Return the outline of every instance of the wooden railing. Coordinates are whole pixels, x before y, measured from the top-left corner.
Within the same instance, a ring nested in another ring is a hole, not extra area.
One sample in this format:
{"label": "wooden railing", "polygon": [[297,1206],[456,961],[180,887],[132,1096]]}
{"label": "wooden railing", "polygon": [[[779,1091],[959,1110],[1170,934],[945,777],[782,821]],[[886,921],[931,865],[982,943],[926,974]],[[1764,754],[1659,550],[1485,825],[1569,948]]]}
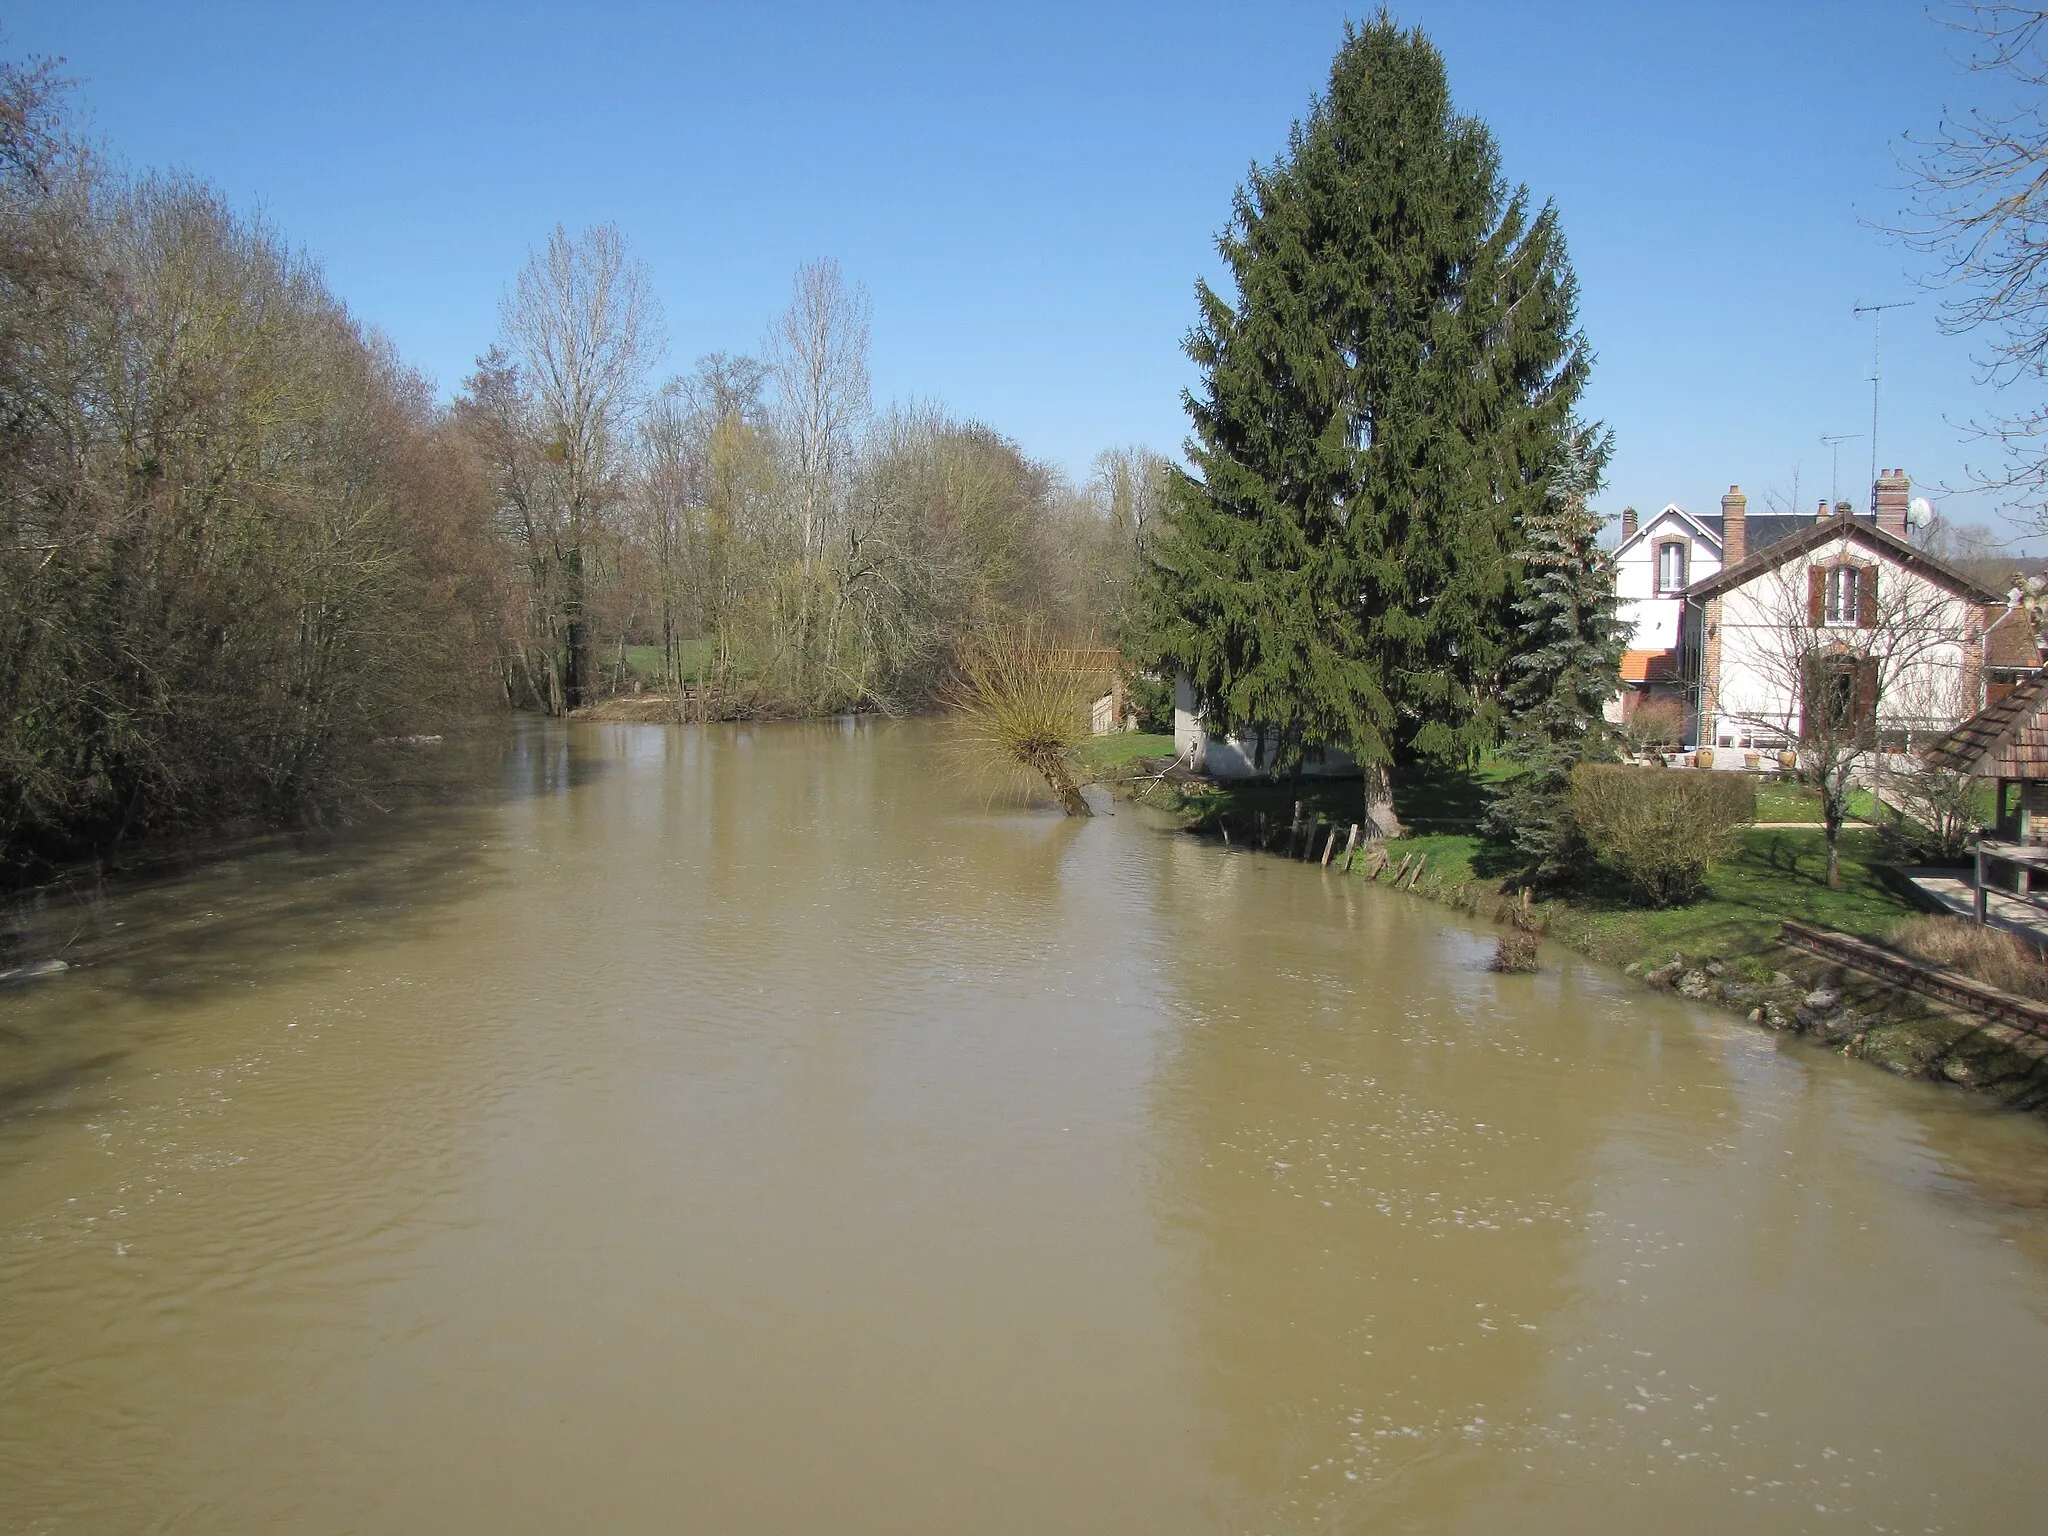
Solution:
{"label": "wooden railing", "polygon": [[2048,1039],[2048,1004],[2003,991],[1948,968],[1917,961],[1861,939],[1786,919],[1781,922],[1780,941],[1833,962],[1846,965],[1907,989]]}

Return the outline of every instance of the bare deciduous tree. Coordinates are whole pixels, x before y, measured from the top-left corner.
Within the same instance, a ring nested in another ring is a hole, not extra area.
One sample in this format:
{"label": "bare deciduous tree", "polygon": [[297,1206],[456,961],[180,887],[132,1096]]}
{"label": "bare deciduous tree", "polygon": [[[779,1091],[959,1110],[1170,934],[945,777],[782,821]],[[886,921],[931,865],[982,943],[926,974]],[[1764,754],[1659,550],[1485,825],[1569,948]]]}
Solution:
{"label": "bare deciduous tree", "polygon": [[785,450],[790,458],[790,480],[799,539],[792,632],[787,643],[797,697],[805,700],[815,691],[818,668],[811,655],[819,640],[818,607],[831,599],[824,591],[822,560],[846,486],[858,431],[869,410],[870,392],[867,362],[871,306],[864,287],[846,285],[836,262],[828,258],[804,264],[796,274],[791,305],[771,328],[769,356],[778,395],[778,413]]}
{"label": "bare deciduous tree", "polygon": [[474,462],[443,430],[429,391],[353,321],[310,263],[260,222],[237,215],[218,192],[188,177],[117,177],[66,140],[50,70],[0,67],[0,880],[158,828],[237,817],[320,816],[385,776],[378,740],[443,721],[493,640],[495,596]]}
{"label": "bare deciduous tree", "polygon": [[[1945,330],[1986,335],[1988,348],[1980,360],[1990,380],[2020,386],[2038,399],[2040,382],[2048,375],[2048,10],[2001,0],[1956,0],[1947,23],[1972,43],[1968,69],[2010,91],[2007,104],[1947,113],[1939,129],[1927,138],[1907,140],[1907,167],[1913,178],[1914,210],[1898,234],[1936,262],[1929,281],[1953,290],[1942,318]],[[2039,524],[2048,522],[2040,501],[2048,492],[2048,407],[2036,404],[1985,421],[1978,430],[2006,450],[2003,466],[1971,471],[1982,485],[2005,492]]]}
{"label": "bare deciduous tree", "polygon": [[534,483],[545,493],[533,509],[544,532],[550,584],[542,605],[551,614],[550,635],[557,640],[550,706],[568,710],[581,704],[591,673],[587,617],[592,533],[617,493],[616,481],[652,358],[661,348],[661,318],[644,265],[628,256],[624,238],[614,225],[599,225],[574,238],[558,224],[544,249],[533,254],[500,305],[505,347],[518,368],[518,383],[531,399],[529,429],[538,434],[544,468]]}

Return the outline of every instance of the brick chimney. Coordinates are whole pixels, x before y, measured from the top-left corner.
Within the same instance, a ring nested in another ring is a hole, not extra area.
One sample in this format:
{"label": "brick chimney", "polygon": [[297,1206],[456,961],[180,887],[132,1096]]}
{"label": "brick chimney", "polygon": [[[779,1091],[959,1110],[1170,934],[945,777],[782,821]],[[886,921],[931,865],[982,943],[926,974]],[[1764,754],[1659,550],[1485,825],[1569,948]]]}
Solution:
{"label": "brick chimney", "polygon": [[1832,515],[1833,511],[1827,499],[1823,498],[1819,502],[1815,516],[1816,522],[1824,522]]}
{"label": "brick chimney", "polygon": [[1638,530],[1638,512],[1633,506],[1626,506],[1621,513],[1621,538],[1624,543],[1635,536]]}
{"label": "brick chimney", "polygon": [[1845,500],[1834,503],[1833,514],[1840,517],[1848,517],[1853,516],[1854,509],[1851,503]]}
{"label": "brick chimney", "polygon": [[1746,554],[1746,497],[1736,485],[1732,485],[1721,500],[1723,528],[1722,535],[1724,568],[1740,562]]}
{"label": "brick chimney", "polygon": [[1878,528],[1901,539],[1907,538],[1911,482],[1902,469],[1892,469],[1879,476],[1873,486],[1873,504]]}

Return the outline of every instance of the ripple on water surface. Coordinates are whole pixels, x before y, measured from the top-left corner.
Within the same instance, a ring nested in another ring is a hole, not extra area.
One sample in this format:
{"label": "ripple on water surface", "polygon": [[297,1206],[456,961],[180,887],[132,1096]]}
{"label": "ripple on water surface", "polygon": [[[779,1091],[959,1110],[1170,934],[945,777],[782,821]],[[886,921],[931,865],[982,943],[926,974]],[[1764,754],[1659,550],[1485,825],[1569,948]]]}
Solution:
{"label": "ripple on water surface", "polygon": [[1312,869],[1197,843],[1127,805],[1086,825],[978,800],[935,773],[932,729],[910,726],[532,728],[518,739],[498,794],[312,846],[279,839],[199,869],[20,918],[29,939],[71,940],[79,969],[0,997],[0,1528],[28,1530],[1655,1531],[2026,1529],[2048,1486],[2033,1449],[2048,1342],[2048,1141],[2036,1125],[1770,1037],[1555,955],[1535,978],[1488,974],[1489,939],[1439,910]]}

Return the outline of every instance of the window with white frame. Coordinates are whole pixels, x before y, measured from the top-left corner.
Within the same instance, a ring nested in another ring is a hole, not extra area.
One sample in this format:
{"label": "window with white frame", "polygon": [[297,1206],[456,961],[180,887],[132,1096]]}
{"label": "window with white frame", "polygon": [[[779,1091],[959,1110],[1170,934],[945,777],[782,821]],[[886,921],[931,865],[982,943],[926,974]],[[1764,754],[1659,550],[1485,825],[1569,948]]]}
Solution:
{"label": "window with white frame", "polygon": [[1683,591],[1687,583],[1687,546],[1681,539],[1661,542],[1657,547],[1656,589],[1661,595]]}
{"label": "window with white frame", "polygon": [[1826,574],[1824,612],[1825,623],[1832,627],[1856,627],[1860,621],[1862,569],[1854,565],[1844,564],[1829,568]]}

